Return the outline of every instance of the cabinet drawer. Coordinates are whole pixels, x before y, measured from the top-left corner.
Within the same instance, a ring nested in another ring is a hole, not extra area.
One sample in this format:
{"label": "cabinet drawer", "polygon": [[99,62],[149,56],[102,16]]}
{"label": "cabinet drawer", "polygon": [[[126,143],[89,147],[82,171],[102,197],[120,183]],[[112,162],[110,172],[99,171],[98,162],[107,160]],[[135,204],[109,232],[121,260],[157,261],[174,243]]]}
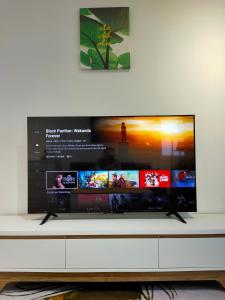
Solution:
{"label": "cabinet drawer", "polygon": [[17,239],[13,240],[0,240],[0,269],[10,269],[17,268],[21,269],[32,268],[65,268],[65,240],[50,240],[42,239],[26,240]]}
{"label": "cabinet drawer", "polygon": [[105,269],[103,268],[112,269],[153,268],[158,268],[158,239],[152,239],[126,238],[124,239],[105,239],[88,239],[66,240],[66,268],[95,269]]}
{"label": "cabinet drawer", "polygon": [[166,238],[159,241],[159,267],[162,268],[212,268],[221,268],[225,267],[225,238],[176,238],[172,239]]}

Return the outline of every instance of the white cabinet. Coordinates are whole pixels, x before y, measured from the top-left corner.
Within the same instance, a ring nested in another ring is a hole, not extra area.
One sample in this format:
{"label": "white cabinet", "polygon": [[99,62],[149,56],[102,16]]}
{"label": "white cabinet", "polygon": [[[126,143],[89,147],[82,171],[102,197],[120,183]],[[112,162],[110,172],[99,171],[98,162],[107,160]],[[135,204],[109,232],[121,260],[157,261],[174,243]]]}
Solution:
{"label": "white cabinet", "polygon": [[27,268],[36,269],[46,269],[65,268],[65,240],[61,239],[56,240],[46,239],[0,239],[0,269],[29,269]]}
{"label": "white cabinet", "polygon": [[163,238],[159,240],[159,267],[162,268],[225,268],[225,238],[206,238]]}
{"label": "white cabinet", "polygon": [[144,238],[105,238],[101,239],[72,239],[66,241],[66,268],[89,269],[134,269],[136,268],[141,269],[158,268],[158,239]]}
{"label": "white cabinet", "polygon": [[0,270],[7,269],[97,269],[157,269],[166,269],[175,268],[179,269],[186,268],[225,268],[225,238],[164,238],[160,239],[152,238],[113,238],[85,239],[70,239],[66,240],[62,239],[4,239],[0,240]]}
{"label": "white cabinet", "polygon": [[127,271],[136,269],[145,271],[150,269],[167,270],[173,269],[182,270],[188,268],[197,269],[225,269],[225,238],[221,237],[211,237],[188,238],[185,237],[173,238],[110,238],[105,238],[49,239],[0,239],[0,270],[8,270],[12,269],[23,270],[27,269],[40,270],[60,269],[65,270],[88,270],[92,271],[99,270],[111,271],[116,270]]}
{"label": "white cabinet", "polygon": [[59,281],[78,282],[89,281],[93,282],[118,281],[203,280],[218,280],[225,288],[225,214],[194,214],[185,225],[171,218],[165,219],[101,219],[89,219],[53,220],[44,226],[39,226],[40,220],[21,216],[0,216],[0,290],[7,282],[14,281],[22,282],[27,281]]}

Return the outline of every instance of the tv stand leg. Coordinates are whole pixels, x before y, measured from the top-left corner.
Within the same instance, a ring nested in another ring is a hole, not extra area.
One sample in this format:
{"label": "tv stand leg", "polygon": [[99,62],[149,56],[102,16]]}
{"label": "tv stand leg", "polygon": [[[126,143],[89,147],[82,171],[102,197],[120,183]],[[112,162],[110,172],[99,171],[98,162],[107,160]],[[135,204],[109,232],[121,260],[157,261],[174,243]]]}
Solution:
{"label": "tv stand leg", "polygon": [[187,223],[178,212],[169,212],[165,215],[170,216],[171,215],[175,215],[179,221],[186,224]]}
{"label": "tv stand leg", "polygon": [[42,221],[39,225],[42,225],[47,222],[48,219],[52,216],[57,217],[57,214],[53,213],[47,213],[43,220]]}

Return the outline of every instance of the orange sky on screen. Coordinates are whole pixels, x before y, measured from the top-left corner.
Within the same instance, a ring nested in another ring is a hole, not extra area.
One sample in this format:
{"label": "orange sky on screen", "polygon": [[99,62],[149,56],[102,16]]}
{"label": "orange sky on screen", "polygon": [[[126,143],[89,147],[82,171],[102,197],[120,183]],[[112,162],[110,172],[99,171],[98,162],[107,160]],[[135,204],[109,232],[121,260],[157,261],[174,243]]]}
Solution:
{"label": "orange sky on screen", "polygon": [[100,119],[96,125],[96,129],[109,141],[115,142],[116,140],[120,141],[121,127],[122,122],[124,122],[126,127],[127,137],[128,142],[140,147],[150,147],[154,148],[160,147],[163,141],[170,142],[179,142],[185,149],[194,147],[194,124],[192,116],[181,116],[167,117],[162,117],[107,117]]}

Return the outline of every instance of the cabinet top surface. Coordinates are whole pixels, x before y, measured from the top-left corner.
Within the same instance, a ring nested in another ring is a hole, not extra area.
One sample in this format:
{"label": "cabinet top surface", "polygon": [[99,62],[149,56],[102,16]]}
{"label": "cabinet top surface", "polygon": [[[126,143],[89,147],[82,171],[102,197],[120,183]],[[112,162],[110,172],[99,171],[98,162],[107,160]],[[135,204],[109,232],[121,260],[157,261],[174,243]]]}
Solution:
{"label": "cabinet top surface", "polygon": [[180,222],[174,217],[167,217],[163,214],[154,213],[140,217],[136,216],[110,217],[100,216],[102,217],[82,215],[75,215],[71,214],[67,215],[61,215],[57,218],[51,218],[48,222],[43,225],[39,225],[44,215],[19,215],[15,216],[9,215],[0,216],[0,236],[25,236],[72,235],[74,236],[79,235],[131,235],[176,235],[209,234],[225,234],[225,214],[218,213],[218,214],[201,213],[182,214],[188,224],[184,224]]}

